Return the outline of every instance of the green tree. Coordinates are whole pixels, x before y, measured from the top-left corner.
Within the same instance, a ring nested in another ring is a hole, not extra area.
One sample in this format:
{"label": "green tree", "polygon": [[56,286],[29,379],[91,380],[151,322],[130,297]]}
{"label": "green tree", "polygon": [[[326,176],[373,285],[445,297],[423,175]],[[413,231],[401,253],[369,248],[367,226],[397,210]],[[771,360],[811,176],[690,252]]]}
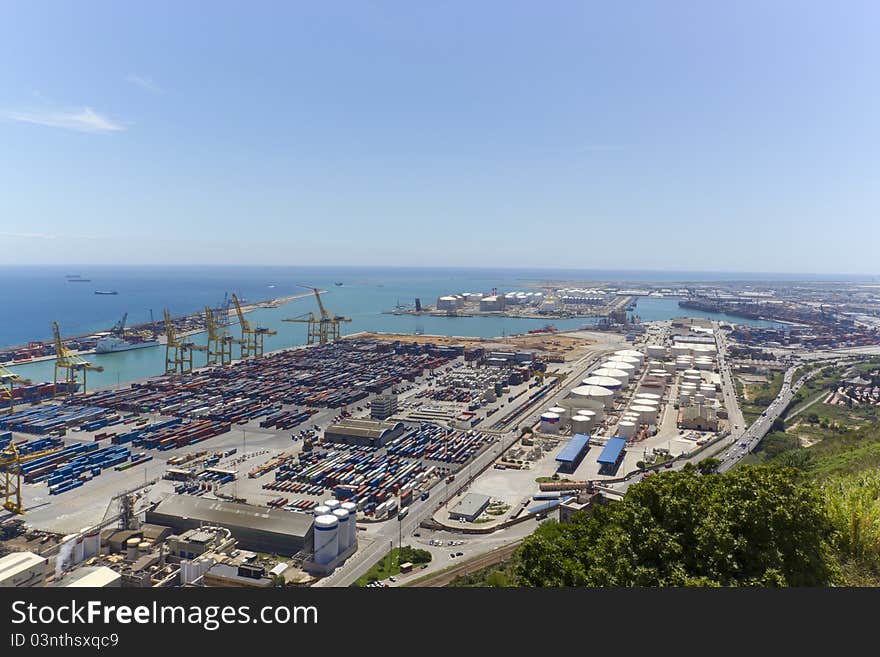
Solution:
{"label": "green tree", "polygon": [[597,506],[590,514],[578,513],[570,524],[546,523],[522,543],[515,572],[519,583],[530,586],[659,586],[720,585],[795,586],[826,585],[836,580],[837,575],[830,547],[831,528],[819,489],[792,469],[773,467],[743,467],[721,476],[705,477],[692,470],[659,474],[630,488],[621,503]]}
{"label": "green tree", "polygon": [[698,467],[699,472],[704,475],[712,474],[716,472],[720,464],[719,460],[713,457],[710,457],[699,462]]}

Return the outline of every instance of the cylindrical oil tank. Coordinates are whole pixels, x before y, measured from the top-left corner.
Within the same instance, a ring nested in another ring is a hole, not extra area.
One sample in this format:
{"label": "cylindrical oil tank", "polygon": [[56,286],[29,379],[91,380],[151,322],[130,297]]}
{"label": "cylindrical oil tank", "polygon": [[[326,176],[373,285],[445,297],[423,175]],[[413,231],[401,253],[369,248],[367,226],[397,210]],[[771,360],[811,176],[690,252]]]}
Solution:
{"label": "cylindrical oil tank", "polygon": [[636,430],[636,424],[632,422],[626,421],[621,421],[618,425],[618,436],[626,439],[630,438],[635,434]]}
{"label": "cylindrical oil tank", "polygon": [[350,529],[351,522],[349,512],[341,507],[333,510],[333,515],[337,518],[338,524],[338,553],[342,553],[350,547],[351,534]]}
{"label": "cylindrical oil tank", "polygon": [[145,555],[149,553],[151,546],[151,542],[147,541],[141,541],[138,545],[139,556]]}
{"label": "cylindrical oil tank", "polygon": [[639,363],[643,362],[645,358],[645,354],[640,351],[630,349],[616,351],[614,354],[615,357],[626,357],[635,358]]}
{"label": "cylindrical oil tank", "polygon": [[327,564],[334,560],[338,553],[338,519],[333,515],[323,515],[315,518],[314,525],[314,558],[316,563],[321,564]]}
{"label": "cylindrical oil tank", "polygon": [[568,414],[568,410],[560,406],[555,406],[548,409],[548,412],[554,413],[560,416],[560,421],[564,421]]}
{"label": "cylindrical oil tank", "polygon": [[608,377],[622,381],[625,385],[629,381],[630,377],[634,372],[633,370],[624,370],[616,368],[602,367],[592,372],[590,376]]}
{"label": "cylindrical oil tank", "polygon": [[623,386],[623,381],[609,377],[601,376],[590,376],[583,380],[582,384],[586,386],[598,386],[612,390],[616,392],[621,390]]}
{"label": "cylindrical oil tank", "polygon": [[657,408],[652,406],[637,405],[631,407],[631,411],[638,413],[641,422],[648,424],[656,424],[657,420]]}
{"label": "cylindrical oil tank", "polygon": [[331,514],[332,510],[328,506],[321,504],[314,508],[313,515],[316,517]]}
{"label": "cylindrical oil tank", "polygon": [[544,433],[556,433],[559,431],[560,423],[560,416],[555,413],[546,412],[541,415],[540,431]]}
{"label": "cylindrical oil tank", "polygon": [[667,350],[665,346],[661,345],[647,345],[646,350],[649,357],[656,358],[665,358]]}
{"label": "cylindrical oil tank", "polygon": [[635,395],[634,399],[638,400],[645,399],[655,400],[659,402],[662,398],[661,394],[646,392],[640,392]]}
{"label": "cylindrical oil tank", "polygon": [[592,427],[592,422],[590,417],[581,415],[576,415],[572,417],[571,423],[572,433],[575,434],[588,434]]}
{"label": "cylindrical oil tank", "polygon": [[332,511],[340,507],[341,503],[337,499],[331,498],[324,501],[324,506],[328,507]]}
{"label": "cylindrical oil tank", "polygon": [[642,359],[637,358],[629,356],[621,355],[615,355],[607,358],[605,362],[616,362],[627,363],[633,365],[637,369],[641,368],[642,363]]}
{"label": "cylindrical oil tank", "polygon": [[580,408],[591,408],[595,410],[609,408],[613,405],[614,391],[598,386],[579,386],[572,389],[568,398],[573,407]]}

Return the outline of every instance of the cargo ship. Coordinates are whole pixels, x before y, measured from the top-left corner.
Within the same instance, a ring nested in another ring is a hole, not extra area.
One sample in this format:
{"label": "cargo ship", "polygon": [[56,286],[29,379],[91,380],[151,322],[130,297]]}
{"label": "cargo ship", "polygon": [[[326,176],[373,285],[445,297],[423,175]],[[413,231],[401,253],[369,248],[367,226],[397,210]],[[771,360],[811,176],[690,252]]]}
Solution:
{"label": "cargo ship", "polygon": [[80,283],[87,282],[91,282],[91,279],[79,278],[67,278],[68,282],[75,283],[79,282]]}
{"label": "cargo ship", "polygon": [[112,291],[98,290],[94,292],[94,294],[99,295],[116,295],[119,293],[116,291]]}
{"label": "cargo ship", "polygon": [[158,340],[130,341],[116,335],[111,335],[100,338],[97,342],[95,348],[95,354],[111,353],[155,346],[159,345]]}

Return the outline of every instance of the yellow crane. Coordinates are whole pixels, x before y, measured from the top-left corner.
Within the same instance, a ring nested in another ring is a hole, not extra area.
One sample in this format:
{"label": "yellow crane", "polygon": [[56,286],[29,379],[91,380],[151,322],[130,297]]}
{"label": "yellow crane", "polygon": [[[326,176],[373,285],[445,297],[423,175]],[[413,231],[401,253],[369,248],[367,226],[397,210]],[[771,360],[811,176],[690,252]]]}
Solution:
{"label": "yellow crane", "polygon": [[286,318],[281,321],[296,323],[308,323],[307,331],[308,330],[307,344],[315,344],[319,342],[320,338],[320,323],[313,312],[308,312],[293,318]]}
{"label": "yellow crane", "polygon": [[241,358],[242,360],[252,357],[258,358],[263,356],[264,351],[264,337],[268,335],[276,335],[277,331],[272,330],[262,327],[253,327],[245,317],[238,298],[233,292],[232,299],[241,328],[242,332],[242,336],[239,342],[241,351]]}
{"label": "yellow crane", "polygon": [[183,374],[193,371],[193,351],[206,351],[207,347],[196,344],[190,340],[183,340],[179,339],[173,322],[169,310],[165,308],[164,316],[166,339],[166,374]]}
{"label": "yellow crane", "polygon": [[309,313],[310,318],[307,320],[297,318],[289,321],[309,321],[307,344],[324,344],[334,341],[340,337],[340,324],[344,322],[352,322],[351,318],[346,317],[339,315],[331,315],[326,309],[323,304],[320,296],[321,292],[318,288],[304,285],[299,285],[299,287],[312,290],[316,298],[321,314],[320,319],[316,318],[313,313]]}
{"label": "yellow crane", "polygon": [[15,373],[0,365],[0,409],[8,403],[8,413],[14,412],[14,387],[16,384],[23,385],[31,384],[31,381]]}
{"label": "yellow crane", "polygon": [[62,451],[65,447],[57,447],[28,454],[24,456],[20,455],[14,442],[10,441],[10,443],[0,451],[0,496],[3,500],[3,508],[12,513],[21,515],[24,511],[21,496],[21,465],[30,461]]}
{"label": "yellow crane", "polygon": [[232,344],[237,341],[223,328],[217,325],[214,318],[214,314],[211,308],[206,305],[205,310],[206,323],[208,338],[206,355],[207,355],[206,363],[208,366],[220,364],[221,365],[228,365],[232,359]]}
{"label": "yellow crane", "polygon": [[[59,380],[59,371],[63,372],[64,376],[62,380],[72,384],[78,383],[79,374],[81,374],[82,382],[82,393],[86,392],[87,371],[103,372],[104,367],[93,365],[78,355],[73,354],[63,343],[59,326],[57,321],[53,321],[53,335],[56,355],[54,368],[53,397],[57,392],[57,384]],[[74,395],[75,387],[70,392]]]}

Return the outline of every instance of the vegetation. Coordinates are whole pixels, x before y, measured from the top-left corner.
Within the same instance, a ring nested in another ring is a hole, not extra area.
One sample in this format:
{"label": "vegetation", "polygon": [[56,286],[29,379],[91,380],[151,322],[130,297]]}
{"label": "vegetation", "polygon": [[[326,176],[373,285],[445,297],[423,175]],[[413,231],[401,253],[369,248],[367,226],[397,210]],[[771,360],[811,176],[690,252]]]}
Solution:
{"label": "vegetation", "polygon": [[836,581],[837,566],[832,553],[832,527],[825,513],[823,496],[818,486],[803,479],[795,470],[767,467],[745,468],[720,476],[702,476],[694,469],[660,474],[632,487],[620,503],[596,506],[590,514],[579,513],[571,524],[545,523],[526,539],[518,552],[514,570],[518,583],[528,586],[681,586],[782,585],[805,586],[827,585]]}
{"label": "vegetation", "polygon": [[368,571],[355,582],[354,586],[362,587],[372,582],[383,580],[400,573],[400,563],[408,562],[417,565],[430,562],[432,557],[430,552],[408,546],[404,546],[399,551],[396,547],[389,552]]}
{"label": "vegetation", "polygon": [[784,379],[784,372],[779,371],[772,373],[770,380],[766,382],[743,385],[738,379],[736,383],[736,388],[744,418],[749,425],[763,413],[780,392]]}
{"label": "vegetation", "polygon": [[492,565],[480,570],[465,576],[458,577],[449,584],[450,587],[509,587],[516,586],[516,579],[513,562],[508,561]]}

